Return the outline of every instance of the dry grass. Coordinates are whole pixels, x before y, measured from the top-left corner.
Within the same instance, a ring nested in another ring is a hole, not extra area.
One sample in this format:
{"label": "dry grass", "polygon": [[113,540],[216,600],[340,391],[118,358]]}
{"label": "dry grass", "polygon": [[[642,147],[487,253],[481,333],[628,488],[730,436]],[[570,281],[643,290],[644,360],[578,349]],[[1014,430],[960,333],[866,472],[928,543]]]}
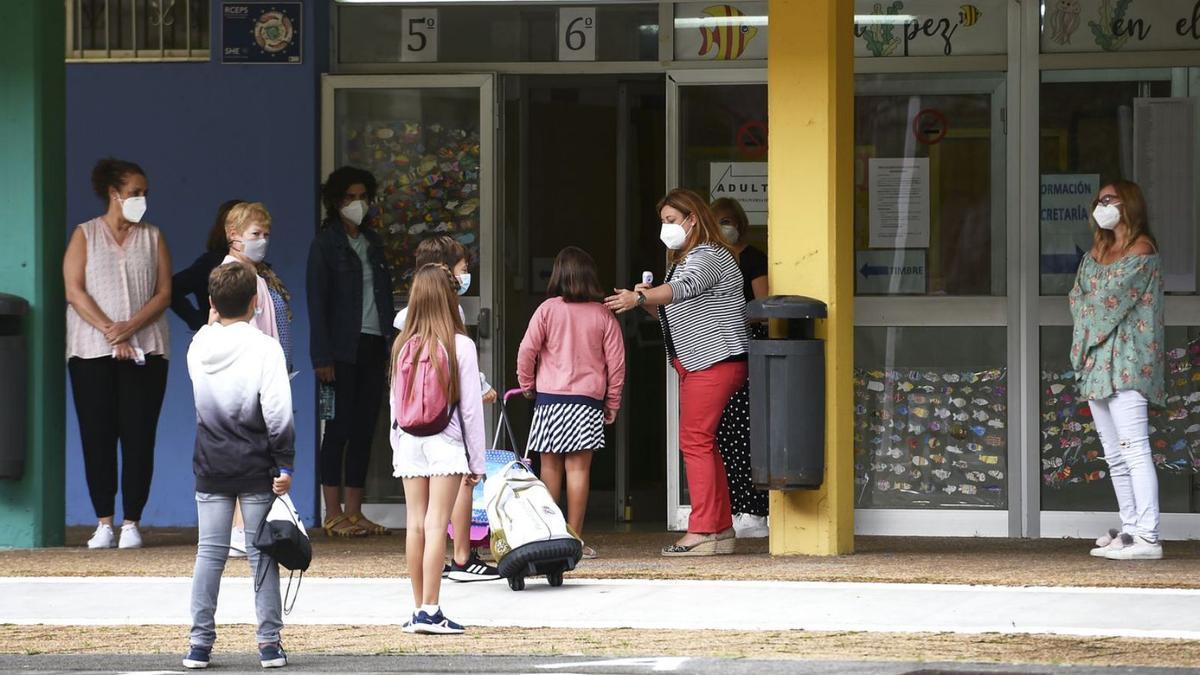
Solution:
{"label": "dry grass", "polygon": [[[719,631],[667,631],[474,628],[462,636],[439,638],[403,634],[398,627],[348,626],[290,626],[285,631],[286,644],[294,659],[303,659],[303,653],[373,655],[420,654],[635,656],[651,655],[770,659],[915,661],[956,661],[1043,664],[1065,663],[1098,666],[1157,666],[1200,667],[1200,641],[1111,638],[1082,638],[1047,635],[982,635],[783,631],[763,632]],[[178,626],[5,626],[0,654],[176,654],[187,642],[187,628]],[[251,651],[255,633],[250,625],[221,626],[220,648],[232,651]]]}
{"label": "dry grass", "polygon": [[[599,550],[601,558],[581,564],[575,576],[594,578],[742,579],[757,580],[906,582],[1019,585],[1200,588],[1200,541],[1167,543],[1163,561],[1119,564],[1087,556],[1088,542],[1072,540],[965,539],[857,537],[855,555],[836,557],[771,557],[765,540],[739,541],[739,555],[718,558],[662,559],[656,552],[675,537],[668,533],[589,533],[588,542]],[[67,548],[0,551],[0,576],[191,576],[194,559],[195,530],[146,530],[147,548],[134,551],[89,551],[81,546],[90,533],[84,528],[71,528]],[[308,575],[328,577],[393,577],[403,575],[403,534],[357,540],[330,539],[321,534],[314,535],[315,558]],[[229,574],[249,575],[247,564],[230,564]]]}

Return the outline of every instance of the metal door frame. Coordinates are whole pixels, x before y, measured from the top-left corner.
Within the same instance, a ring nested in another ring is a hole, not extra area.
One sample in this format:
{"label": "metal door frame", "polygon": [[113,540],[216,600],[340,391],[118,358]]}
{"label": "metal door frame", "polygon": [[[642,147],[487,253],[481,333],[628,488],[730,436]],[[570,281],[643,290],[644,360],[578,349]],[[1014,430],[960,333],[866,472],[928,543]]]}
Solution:
{"label": "metal door frame", "polygon": [[[339,90],[386,89],[420,90],[425,89],[478,89],[480,113],[480,223],[479,298],[460,298],[469,325],[477,325],[485,310],[490,313],[490,338],[478,342],[480,367],[490,382],[502,389],[503,383],[496,380],[496,358],[503,355],[502,337],[497,330],[496,299],[503,296],[497,284],[503,283],[501,245],[497,238],[496,216],[498,204],[497,191],[499,107],[497,103],[497,77],[491,73],[452,75],[321,75],[321,175],[326,176],[335,168],[336,94]],[[370,520],[392,528],[404,528],[406,521],[405,504],[363,504],[363,513]],[[485,409],[485,418],[490,429],[492,413]],[[323,521],[325,509],[322,495],[320,507]],[[318,434],[323,434],[323,423],[319,425]]]}

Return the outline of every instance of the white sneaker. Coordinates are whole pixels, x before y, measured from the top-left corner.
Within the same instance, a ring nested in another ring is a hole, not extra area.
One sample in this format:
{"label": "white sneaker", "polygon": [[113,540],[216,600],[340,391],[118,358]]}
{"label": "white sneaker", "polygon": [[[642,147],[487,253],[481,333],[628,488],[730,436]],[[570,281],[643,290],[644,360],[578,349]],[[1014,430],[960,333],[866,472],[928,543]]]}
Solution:
{"label": "white sneaker", "polygon": [[89,549],[101,549],[114,548],[116,545],[116,537],[111,524],[102,523],[99,524],[92,537],[88,540],[87,545]]}
{"label": "white sneaker", "polygon": [[121,529],[119,545],[119,549],[136,549],[142,547],[143,541],[138,527],[136,523],[124,523]]}
{"label": "white sneaker", "polygon": [[230,558],[243,558],[247,556],[245,530],[241,527],[234,527],[231,532],[229,555]]}
{"label": "white sneaker", "polygon": [[764,538],[769,536],[767,517],[744,513],[734,514],[733,521],[733,526],[738,539]]}
{"label": "white sneaker", "polygon": [[1110,560],[1157,560],[1163,557],[1162,543],[1152,542],[1140,536],[1133,536],[1126,534],[1121,534],[1118,539],[1124,544],[1119,548],[1111,548],[1105,553],[1105,557]]}
{"label": "white sneaker", "polygon": [[1089,554],[1094,557],[1104,558],[1109,550],[1116,550],[1122,548],[1124,544],[1120,536],[1120,531],[1116,529],[1110,529],[1106,534],[1100,537],[1095,540],[1095,547],[1090,550]]}

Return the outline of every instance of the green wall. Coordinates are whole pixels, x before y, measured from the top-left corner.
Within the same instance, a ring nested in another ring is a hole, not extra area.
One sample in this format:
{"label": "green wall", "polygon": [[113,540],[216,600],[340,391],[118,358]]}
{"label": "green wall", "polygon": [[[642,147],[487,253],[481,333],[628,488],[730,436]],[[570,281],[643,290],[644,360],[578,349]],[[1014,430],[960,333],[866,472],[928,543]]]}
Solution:
{"label": "green wall", "polygon": [[[65,172],[64,3],[56,0],[0,0],[0,291],[25,297],[32,305],[24,325],[30,348],[29,435],[24,478],[20,481],[0,480],[0,547],[62,546],[64,515],[64,304],[61,259],[65,246],[64,200]],[[98,105],[121,105],[116,99]],[[0,428],[0,443],[4,442],[4,430]]]}

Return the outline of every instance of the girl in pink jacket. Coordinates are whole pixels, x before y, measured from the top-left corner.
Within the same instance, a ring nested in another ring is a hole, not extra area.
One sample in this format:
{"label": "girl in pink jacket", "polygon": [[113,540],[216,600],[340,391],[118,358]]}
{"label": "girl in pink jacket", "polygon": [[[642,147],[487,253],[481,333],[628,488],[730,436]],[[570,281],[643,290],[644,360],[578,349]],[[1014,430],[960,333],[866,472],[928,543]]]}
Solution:
{"label": "girl in pink jacket", "polygon": [[[564,471],[566,476],[568,525],[581,536],[589,493],[590,470],[593,452],[605,446],[605,427],[616,421],[625,375],[625,354],[621,326],[601,302],[605,296],[600,285],[594,261],[588,253],[576,247],[567,247],[558,254],[548,286],[548,299],[535,311],[521,344],[517,358],[518,381],[527,398],[536,399],[529,441],[529,451],[541,453],[541,478],[556,501],[561,495]],[[595,558],[595,550],[584,545],[584,558]]]}

